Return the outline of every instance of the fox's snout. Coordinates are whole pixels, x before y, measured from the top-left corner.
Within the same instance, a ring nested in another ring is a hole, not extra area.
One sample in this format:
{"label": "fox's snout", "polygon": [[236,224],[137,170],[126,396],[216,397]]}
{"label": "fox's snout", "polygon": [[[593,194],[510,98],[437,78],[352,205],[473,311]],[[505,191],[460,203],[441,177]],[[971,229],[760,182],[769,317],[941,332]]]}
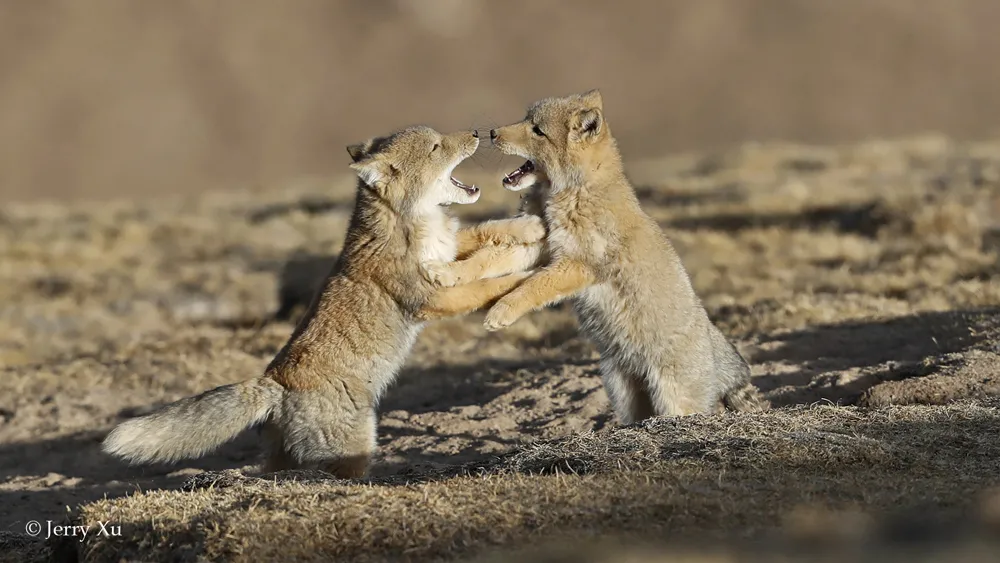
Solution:
{"label": "fox's snout", "polygon": [[504,142],[501,138],[501,133],[496,129],[490,129],[490,136],[491,144],[495,147],[502,150],[501,144]]}
{"label": "fox's snout", "polygon": [[478,149],[480,141],[478,130],[473,130],[455,134],[451,136],[452,141],[462,157],[467,158],[473,154]]}
{"label": "fox's snout", "polygon": [[525,156],[525,151],[529,148],[525,145],[518,126],[509,126],[496,129],[490,129],[490,135],[491,145],[496,149],[505,154],[515,154]]}

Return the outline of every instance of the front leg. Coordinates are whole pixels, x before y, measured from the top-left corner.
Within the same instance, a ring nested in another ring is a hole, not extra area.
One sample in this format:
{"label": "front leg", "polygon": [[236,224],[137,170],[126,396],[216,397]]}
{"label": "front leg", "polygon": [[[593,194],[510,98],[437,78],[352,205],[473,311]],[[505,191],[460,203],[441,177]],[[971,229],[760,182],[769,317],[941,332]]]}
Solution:
{"label": "front leg", "polygon": [[485,279],[462,285],[438,289],[421,309],[414,315],[420,320],[427,321],[463,315],[485,307],[493,303],[531,275],[531,272],[519,272],[497,278]]}
{"label": "front leg", "polygon": [[423,265],[424,272],[428,280],[437,285],[448,287],[469,283],[478,279],[491,278],[534,269],[542,263],[544,256],[544,243],[535,243],[522,245],[504,246],[492,246],[481,248],[464,259],[452,262],[430,262]]}
{"label": "front leg", "polygon": [[458,251],[458,258],[463,258],[485,246],[496,246],[538,243],[544,239],[546,232],[544,221],[539,215],[525,215],[506,219],[488,221],[462,229],[457,233]]}
{"label": "front leg", "polygon": [[591,269],[579,261],[568,259],[561,259],[531,276],[515,289],[503,297],[488,311],[484,324],[487,330],[494,331],[508,326],[525,314],[531,311],[559,301],[575,294],[594,283],[595,277]]}

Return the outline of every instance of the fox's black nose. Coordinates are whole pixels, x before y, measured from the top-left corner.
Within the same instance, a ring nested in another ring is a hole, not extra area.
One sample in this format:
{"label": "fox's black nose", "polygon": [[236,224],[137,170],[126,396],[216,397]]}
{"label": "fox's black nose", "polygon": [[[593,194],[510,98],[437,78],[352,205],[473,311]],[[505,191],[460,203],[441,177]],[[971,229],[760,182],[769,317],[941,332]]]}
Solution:
{"label": "fox's black nose", "polygon": [[479,134],[477,129],[472,131],[472,136],[475,138],[479,138]]}
{"label": "fox's black nose", "polygon": [[490,136],[491,140],[495,140],[497,134],[495,129],[491,129],[490,132]]}

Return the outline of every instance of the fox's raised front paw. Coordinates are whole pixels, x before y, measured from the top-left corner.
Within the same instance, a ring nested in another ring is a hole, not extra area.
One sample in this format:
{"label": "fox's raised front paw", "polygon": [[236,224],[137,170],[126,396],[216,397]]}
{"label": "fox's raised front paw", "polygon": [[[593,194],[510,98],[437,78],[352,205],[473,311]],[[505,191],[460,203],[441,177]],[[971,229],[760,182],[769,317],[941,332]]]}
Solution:
{"label": "fox's raised front paw", "polygon": [[523,219],[524,223],[520,233],[521,237],[521,242],[528,244],[540,242],[544,239],[547,233],[543,219],[537,215],[532,215]]}
{"label": "fox's raised front paw", "polygon": [[452,287],[457,285],[459,280],[449,262],[435,261],[422,264],[423,273],[426,279],[437,286],[444,287]]}
{"label": "fox's raised front paw", "polygon": [[484,326],[487,331],[496,331],[507,327],[514,323],[519,317],[510,305],[500,301],[490,308],[486,315],[484,322]]}

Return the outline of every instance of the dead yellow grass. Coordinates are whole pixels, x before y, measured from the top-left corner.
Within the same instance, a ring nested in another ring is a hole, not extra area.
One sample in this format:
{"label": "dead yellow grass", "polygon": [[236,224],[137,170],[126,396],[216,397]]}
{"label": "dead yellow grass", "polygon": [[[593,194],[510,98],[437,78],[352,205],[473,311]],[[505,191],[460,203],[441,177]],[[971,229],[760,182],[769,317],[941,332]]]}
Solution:
{"label": "dead yellow grass", "polygon": [[[86,560],[101,561],[131,556],[159,560],[198,554],[212,560],[418,560],[474,554],[494,545],[526,545],[560,538],[626,535],[633,541],[662,541],[672,538],[695,543],[768,537],[785,528],[789,539],[816,533],[815,510],[863,508],[867,513],[892,513],[912,519],[908,541],[917,540],[928,522],[916,516],[929,505],[934,505],[933,523],[946,527],[976,514],[985,492],[1000,483],[1000,402],[992,401],[936,407],[894,407],[871,411],[833,407],[783,409],[769,413],[650,420],[640,424],[525,447],[487,463],[432,474],[389,478],[366,485],[344,482],[305,472],[248,477],[235,473],[204,475],[190,481],[185,491],[156,491],[90,504],[77,516],[80,523],[115,520],[123,526],[124,538],[95,538],[79,550]],[[819,534],[832,540],[842,534],[859,541],[879,532],[874,523],[855,530],[848,518]],[[926,533],[948,535],[932,527]]]}
{"label": "dead yellow grass", "polygon": [[[154,405],[257,374],[287,338],[296,315],[342,243],[352,197],[350,179],[318,180],[260,194],[216,194],[133,203],[5,206],[0,212],[0,531],[0,558],[58,560],[262,560],[298,557],[309,560],[523,559],[509,550],[561,544],[601,561],[603,540],[738,560],[798,559],[799,537],[829,531],[836,545],[804,539],[804,546],[860,560],[909,550],[908,538],[934,537],[926,552],[973,557],[988,533],[966,537],[954,530],[979,529],[998,518],[976,516],[978,498],[997,483],[1000,365],[1000,146],[930,137],[835,147],[754,144],[715,155],[682,155],[630,167],[643,206],[670,235],[711,315],[751,360],[755,384],[776,408],[765,414],[694,417],[616,428],[599,379],[596,353],[565,306],[537,312],[498,334],[483,331],[481,314],[433,324],[422,335],[406,368],[382,406],[379,451],[371,482],[328,481],[315,474],[256,475],[258,440],[252,432],[211,456],[176,467],[125,468],[100,454],[97,444],[112,425]],[[27,520],[65,519],[68,506],[76,522],[109,520],[122,526],[122,538],[34,542],[21,533]],[[516,198],[483,176],[484,200],[459,211],[466,220],[501,215],[516,207]]]}

